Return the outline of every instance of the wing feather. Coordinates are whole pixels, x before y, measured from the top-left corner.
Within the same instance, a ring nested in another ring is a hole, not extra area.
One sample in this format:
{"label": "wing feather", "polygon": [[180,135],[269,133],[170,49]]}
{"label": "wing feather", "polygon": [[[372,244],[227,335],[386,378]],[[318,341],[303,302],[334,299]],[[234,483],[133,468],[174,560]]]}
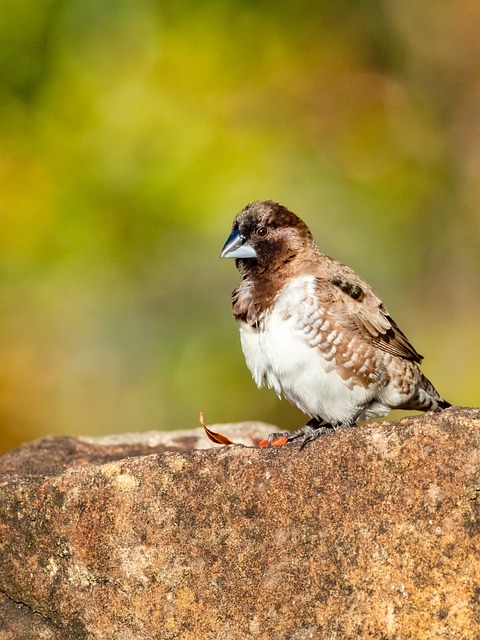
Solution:
{"label": "wing feather", "polygon": [[403,332],[399,328],[383,305],[380,299],[365,281],[364,281],[348,267],[339,263],[333,263],[337,268],[327,277],[317,278],[316,293],[320,304],[325,304],[337,318],[338,322],[350,330],[363,337],[384,351],[400,357],[420,363],[423,358],[414,348]]}

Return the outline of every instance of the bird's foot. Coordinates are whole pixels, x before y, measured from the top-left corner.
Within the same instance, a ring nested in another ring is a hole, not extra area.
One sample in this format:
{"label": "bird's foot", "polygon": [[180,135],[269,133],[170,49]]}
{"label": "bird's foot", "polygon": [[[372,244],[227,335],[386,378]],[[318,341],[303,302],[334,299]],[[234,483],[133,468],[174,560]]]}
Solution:
{"label": "bird's foot", "polygon": [[273,433],[268,436],[268,446],[271,446],[274,440],[278,438],[284,438],[287,442],[291,442],[300,438],[300,451],[309,442],[313,441],[318,437],[332,430],[334,427],[330,424],[323,422],[316,418],[314,418],[301,428],[293,432],[285,432]]}

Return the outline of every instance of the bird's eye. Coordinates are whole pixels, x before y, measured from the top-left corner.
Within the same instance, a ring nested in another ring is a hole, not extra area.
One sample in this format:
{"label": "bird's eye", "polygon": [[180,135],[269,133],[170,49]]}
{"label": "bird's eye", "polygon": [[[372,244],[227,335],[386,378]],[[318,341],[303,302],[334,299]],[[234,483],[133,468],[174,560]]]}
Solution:
{"label": "bird's eye", "polygon": [[268,235],[268,231],[267,227],[261,226],[263,227],[259,227],[256,231],[256,235],[260,237],[264,237]]}

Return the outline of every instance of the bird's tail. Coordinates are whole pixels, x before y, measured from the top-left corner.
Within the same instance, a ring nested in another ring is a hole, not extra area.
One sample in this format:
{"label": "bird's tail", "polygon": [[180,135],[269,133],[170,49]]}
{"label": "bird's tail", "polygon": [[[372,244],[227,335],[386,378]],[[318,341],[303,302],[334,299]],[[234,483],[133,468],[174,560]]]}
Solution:
{"label": "bird's tail", "polygon": [[442,398],[433,385],[419,370],[419,378],[417,388],[415,393],[408,403],[408,405],[405,409],[425,411],[441,411],[451,406],[450,403]]}
{"label": "bird's tail", "polygon": [[452,405],[448,402],[442,399],[441,400],[436,402],[438,402],[438,405],[441,410],[451,407]]}

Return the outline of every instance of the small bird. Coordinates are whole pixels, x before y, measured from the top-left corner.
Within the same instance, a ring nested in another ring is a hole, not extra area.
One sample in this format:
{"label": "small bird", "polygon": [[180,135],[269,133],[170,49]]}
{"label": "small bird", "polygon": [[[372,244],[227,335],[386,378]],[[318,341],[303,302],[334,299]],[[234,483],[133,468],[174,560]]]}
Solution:
{"label": "small bird", "polygon": [[268,439],[269,446],[278,437],[300,441],[301,447],[329,430],[353,426],[360,420],[386,415],[392,409],[436,411],[449,407],[418,367],[422,358],[396,324],[373,289],[349,267],[323,254],[317,246],[307,225],[286,207],[272,201],[255,201],[244,208],[234,219],[232,231],[221,252],[221,258],[233,258],[243,279],[232,295],[233,314],[239,326],[242,349],[249,369],[257,385],[273,388],[279,397],[283,396],[311,418],[305,426],[293,432],[271,434]]}

